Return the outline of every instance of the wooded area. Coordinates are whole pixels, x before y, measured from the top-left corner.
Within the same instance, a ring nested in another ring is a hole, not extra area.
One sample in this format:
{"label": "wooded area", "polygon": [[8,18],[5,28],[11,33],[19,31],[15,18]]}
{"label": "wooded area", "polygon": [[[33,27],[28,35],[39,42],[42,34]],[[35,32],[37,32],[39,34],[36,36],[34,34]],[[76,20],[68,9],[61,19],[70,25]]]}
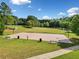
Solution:
{"label": "wooded area", "polygon": [[57,28],[64,28],[66,30],[70,30],[75,33],[78,34],[79,34],[79,15],[75,15],[70,17],[66,17],[51,19],[38,19],[36,16],[32,15],[27,16],[29,17],[23,18],[19,18],[16,16],[12,15],[11,9],[10,8],[6,3],[2,2],[0,5],[0,34],[2,34],[5,28],[5,25],[21,25],[28,28],[37,27],[44,27]]}

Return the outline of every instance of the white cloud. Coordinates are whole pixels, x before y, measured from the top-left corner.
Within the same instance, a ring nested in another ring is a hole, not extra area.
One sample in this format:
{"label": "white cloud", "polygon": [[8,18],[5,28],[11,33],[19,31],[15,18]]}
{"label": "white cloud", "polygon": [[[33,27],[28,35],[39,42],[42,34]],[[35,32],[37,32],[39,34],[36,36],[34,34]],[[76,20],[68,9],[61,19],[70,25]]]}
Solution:
{"label": "white cloud", "polygon": [[12,12],[16,12],[16,10],[12,10]]}
{"label": "white cloud", "polygon": [[32,8],[33,7],[29,5],[28,8]]}
{"label": "white cloud", "polygon": [[64,16],[66,14],[62,12],[61,12],[57,15]]}
{"label": "white cloud", "polygon": [[31,3],[31,0],[10,0],[12,3],[18,5],[27,4]]}
{"label": "white cloud", "polygon": [[47,16],[43,16],[43,19],[51,19],[51,17]]}
{"label": "white cloud", "polygon": [[74,8],[69,8],[71,9],[67,10],[68,16],[72,16],[78,14],[79,14],[79,8],[77,7],[72,7]]}
{"label": "white cloud", "polygon": [[39,8],[38,11],[41,11],[43,9]]}

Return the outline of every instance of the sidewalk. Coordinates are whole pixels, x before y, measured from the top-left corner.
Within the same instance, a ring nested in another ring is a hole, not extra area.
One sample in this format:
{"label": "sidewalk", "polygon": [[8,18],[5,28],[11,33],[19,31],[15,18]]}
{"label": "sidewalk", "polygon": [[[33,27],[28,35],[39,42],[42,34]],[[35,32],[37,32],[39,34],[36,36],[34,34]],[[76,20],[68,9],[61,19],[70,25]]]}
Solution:
{"label": "sidewalk", "polygon": [[79,45],[75,46],[73,46],[68,48],[62,49],[52,52],[40,55],[28,58],[25,59],[50,59],[55,57],[60,56],[64,54],[66,54],[78,49],[79,49]]}

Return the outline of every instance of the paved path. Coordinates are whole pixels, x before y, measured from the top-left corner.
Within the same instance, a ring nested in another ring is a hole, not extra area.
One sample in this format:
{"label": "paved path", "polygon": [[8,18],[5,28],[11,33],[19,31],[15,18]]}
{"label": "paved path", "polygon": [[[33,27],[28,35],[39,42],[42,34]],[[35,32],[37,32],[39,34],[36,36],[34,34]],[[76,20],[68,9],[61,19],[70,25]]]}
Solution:
{"label": "paved path", "polygon": [[35,40],[39,40],[41,37],[43,41],[57,41],[58,42],[59,41],[67,43],[71,43],[69,39],[65,36],[61,34],[48,34],[44,33],[46,34],[42,33],[20,33],[16,34],[10,35],[11,38],[17,38],[15,37],[20,36],[20,38],[27,39],[27,37],[30,39]]}
{"label": "paved path", "polygon": [[29,58],[25,58],[28,59],[50,59],[55,57],[60,56],[64,54],[66,54],[78,49],[79,49],[79,45],[77,46],[70,47],[68,48],[62,49],[52,52],[40,55]]}

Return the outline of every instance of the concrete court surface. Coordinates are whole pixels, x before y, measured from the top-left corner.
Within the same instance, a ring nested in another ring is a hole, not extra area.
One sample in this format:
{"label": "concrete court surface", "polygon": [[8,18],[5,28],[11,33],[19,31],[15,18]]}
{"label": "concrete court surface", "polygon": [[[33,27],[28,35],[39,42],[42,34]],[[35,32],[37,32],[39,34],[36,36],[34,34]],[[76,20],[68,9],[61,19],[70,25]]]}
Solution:
{"label": "concrete court surface", "polygon": [[41,37],[43,41],[54,41],[59,42],[70,43],[72,42],[68,39],[70,38],[68,38],[64,35],[60,34],[52,34],[40,33],[20,33],[16,34],[9,35],[10,37],[11,38],[17,38],[17,36],[21,36],[19,37],[23,39],[28,39],[26,38],[33,40],[39,40]]}

